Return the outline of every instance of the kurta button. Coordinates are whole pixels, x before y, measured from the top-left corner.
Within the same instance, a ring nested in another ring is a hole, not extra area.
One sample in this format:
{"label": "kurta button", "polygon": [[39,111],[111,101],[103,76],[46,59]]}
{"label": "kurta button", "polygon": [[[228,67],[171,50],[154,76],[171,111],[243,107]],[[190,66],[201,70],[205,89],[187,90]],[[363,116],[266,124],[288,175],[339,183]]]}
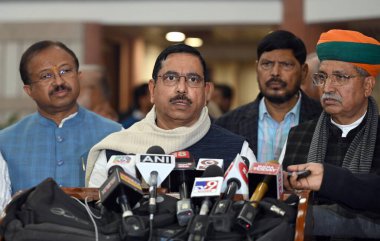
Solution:
{"label": "kurta button", "polygon": [[57,142],[62,142],[63,140],[64,139],[60,136],[57,136],[56,138]]}
{"label": "kurta button", "polygon": [[60,166],[64,164],[64,161],[62,160],[58,160],[57,162],[58,166]]}

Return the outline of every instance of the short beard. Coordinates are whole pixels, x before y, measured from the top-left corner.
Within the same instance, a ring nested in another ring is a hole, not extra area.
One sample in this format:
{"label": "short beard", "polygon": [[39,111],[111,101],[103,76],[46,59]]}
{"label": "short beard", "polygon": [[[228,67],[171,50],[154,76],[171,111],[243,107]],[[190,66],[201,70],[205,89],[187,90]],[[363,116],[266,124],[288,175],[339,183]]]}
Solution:
{"label": "short beard", "polygon": [[273,103],[278,104],[282,104],[289,101],[290,100],[298,93],[298,89],[294,94],[294,92],[288,93],[284,96],[271,96],[264,94],[263,94],[266,99]]}
{"label": "short beard", "polygon": [[[294,88],[296,89],[292,89],[288,92],[286,92],[284,96],[268,95],[267,93],[262,92],[263,96],[269,101],[276,104],[282,104],[287,102],[297,95],[299,91],[299,88]],[[269,85],[271,81],[272,82],[277,82],[282,84],[285,89],[287,85],[287,83],[278,78],[272,78],[264,85]]]}

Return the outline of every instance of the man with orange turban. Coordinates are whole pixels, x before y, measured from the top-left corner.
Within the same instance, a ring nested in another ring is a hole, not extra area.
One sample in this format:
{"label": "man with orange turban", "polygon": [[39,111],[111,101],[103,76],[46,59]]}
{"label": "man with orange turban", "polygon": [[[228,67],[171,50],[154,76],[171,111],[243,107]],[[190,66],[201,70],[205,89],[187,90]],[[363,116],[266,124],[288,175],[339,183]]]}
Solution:
{"label": "man with orange turban", "polygon": [[[317,44],[317,53],[321,62],[317,73],[313,74],[313,83],[320,88],[322,95],[320,100],[324,110],[318,119],[304,123],[291,129],[289,133],[286,148],[283,152],[283,165],[292,175],[285,174],[285,189],[306,189],[314,191],[314,203],[312,213],[314,219],[313,234],[321,237],[317,240],[330,240],[330,237],[336,237],[340,240],[360,238],[380,238],[380,130],[378,108],[377,103],[371,95],[380,67],[380,43],[376,40],[355,31],[341,30],[334,29],[322,34]],[[308,177],[297,179],[296,170],[308,170],[312,173]]]}

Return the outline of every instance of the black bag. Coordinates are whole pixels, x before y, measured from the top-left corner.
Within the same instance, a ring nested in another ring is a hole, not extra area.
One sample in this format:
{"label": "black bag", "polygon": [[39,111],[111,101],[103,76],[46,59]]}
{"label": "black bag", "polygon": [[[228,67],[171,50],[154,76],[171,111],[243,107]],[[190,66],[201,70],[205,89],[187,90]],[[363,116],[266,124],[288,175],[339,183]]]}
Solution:
{"label": "black bag", "polygon": [[95,216],[102,217],[99,219],[95,218],[91,218],[83,203],[77,201],[62,191],[52,178],[48,178],[38,185],[28,190],[22,192],[12,199],[6,208],[6,214],[0,226],[0,235],[7,241],[52,241],[88,241],[101,240],[120,241],[120,228],[121,220],[120,216],[112,212],[101,212],[94,204],[87,207]]}
{"label": "black bag", "polygon": [[[6,215],[0,225],[0,235],[7,241],[91,241],[98,240],[121,241],[141,241],[148,240],[149,235],[152,234],[152,240],[187,240],[189,233],[189,227],[180,227],[176,219],[176,199],[167,195],[161,195],[157,204],[157,212],[154,217],[153,232],[149,228],[149,207],[146,196],[139,203],[139,207],[134,209],[132,219],[121,220],[121,214],[99,207],[91,202],[86,210],[82,202],[75,200],[60,189],[53,179],[48,178],[37,186],[21,193],[12,199],[6,208]],[[297,205],[291,205],[282,201],[266,197],[261,203],[251,229],[244,231],[233,226],[230,232],[217,231],[213,229],[214,224],[213,218],[209,219],[209,232],[206,240],[231,241],[249,240],[262,241],[270,241],[274,240],[291,241],[294,237],[294,226],[297,210]],[[229,214],[233,223],[245,202],[233,202],[233,208]],[[132,221],[140,221],[145,228],[135,236],[125,230],[133,227]],[[265,207],[272,204],[284,210],[286,214],[282,216],[277,214]],[[100,219],[91,218],[88,209]]]}

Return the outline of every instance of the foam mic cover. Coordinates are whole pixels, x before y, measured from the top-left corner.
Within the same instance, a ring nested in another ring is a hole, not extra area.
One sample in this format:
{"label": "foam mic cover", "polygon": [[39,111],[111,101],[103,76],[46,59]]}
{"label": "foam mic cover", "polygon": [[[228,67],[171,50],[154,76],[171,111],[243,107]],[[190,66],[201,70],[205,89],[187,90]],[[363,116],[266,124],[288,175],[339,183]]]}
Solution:
{"label": "foam mic cover", "polygon": [[204,172],[202,176],[203,177],[223,177],[223,172],[222,168],[216,165],[210,165],[212,166],[208,166]]}
{"label": "foam mic cover", "polygon": [[151,146],[149,149],[148,147],[147,154],[165,154],[165,152],[163,148],[159,146]]}

